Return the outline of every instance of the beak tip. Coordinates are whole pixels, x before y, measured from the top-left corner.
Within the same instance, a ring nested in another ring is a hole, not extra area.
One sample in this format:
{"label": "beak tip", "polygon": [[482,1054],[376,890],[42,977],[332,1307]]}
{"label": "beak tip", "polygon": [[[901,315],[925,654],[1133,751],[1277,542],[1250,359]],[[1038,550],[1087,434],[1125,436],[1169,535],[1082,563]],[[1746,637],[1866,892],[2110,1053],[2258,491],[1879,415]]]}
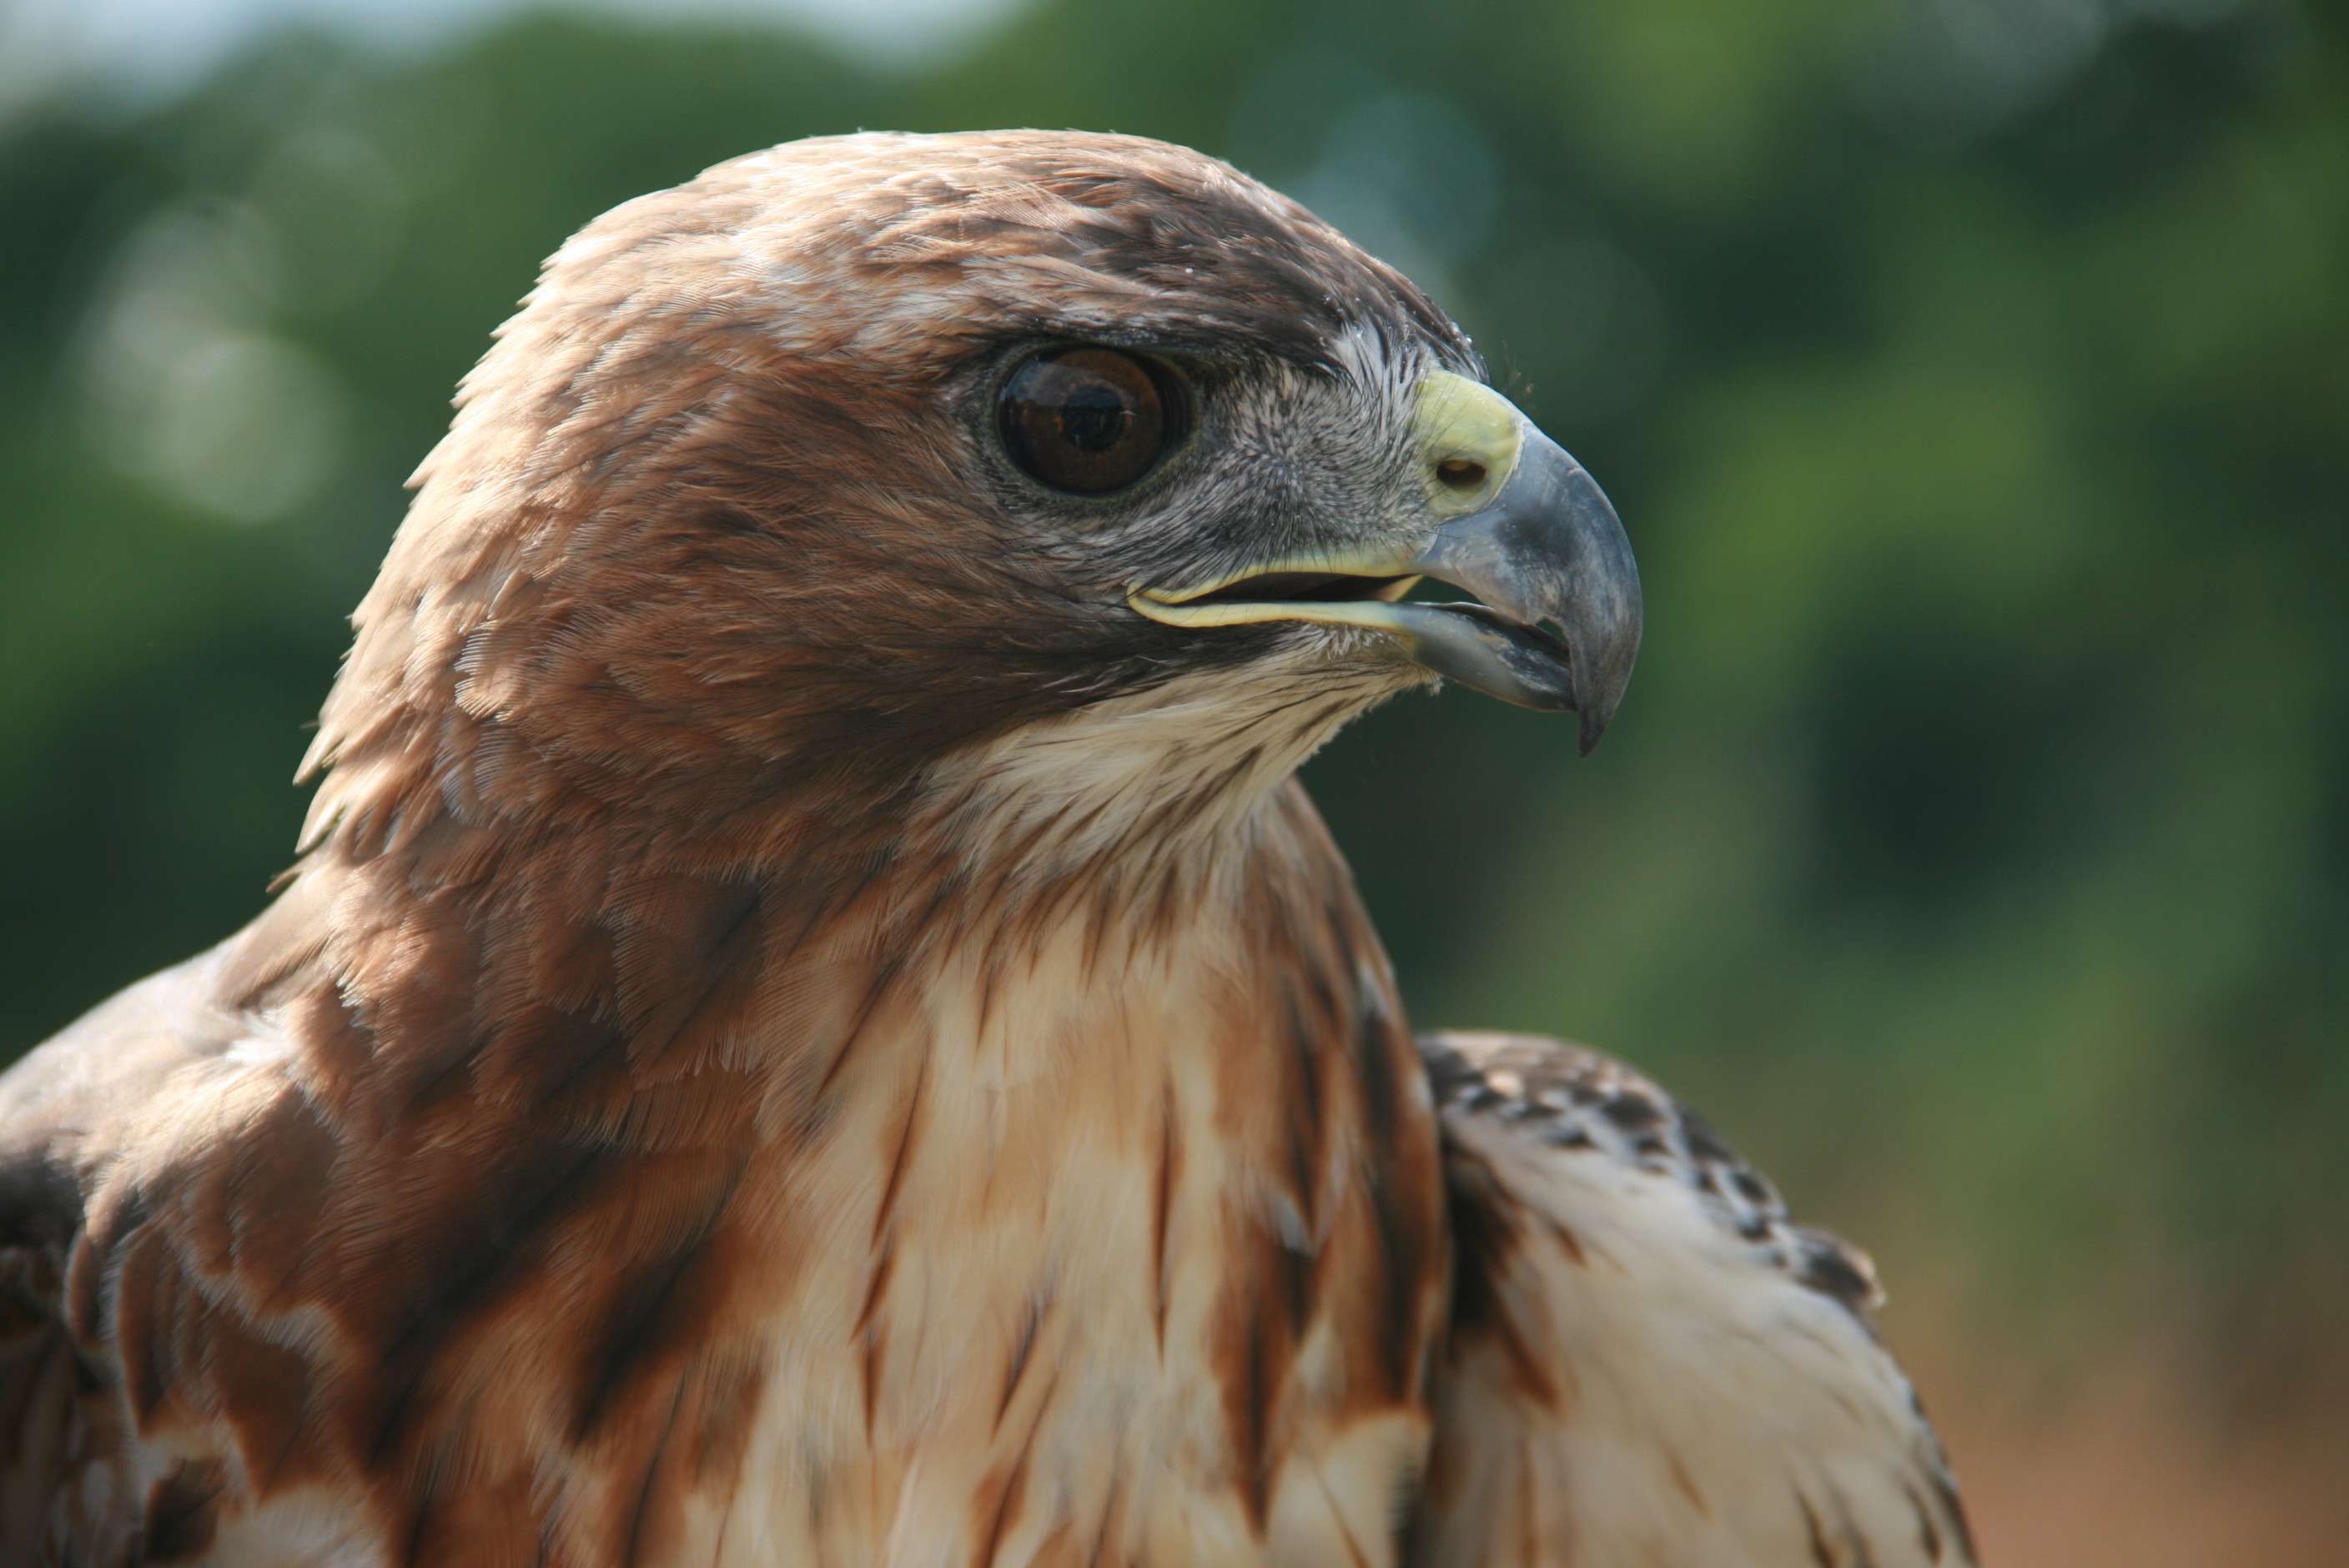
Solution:
{"label": "beak tip", "polygon": [[1597,707],[1578,713],[1578,754],[1582,758],[1588,758],[1609,726],[1613,716],[1613,704],[1609,704],[1603,708]]}
{"label": "beak tip", "polygon": [[[1638,645],[1639,613],[1635,601],[1628,614],[1616,623],[1617,635],[1605,639],[1578,639],[1573,648],[1574,655],[1590,656],[1574,658],[1577,678],[1573,681],[1578,719],[1578,755],[1588,758],[1613,720],[1630,679]],[[1582,678],[1586,670],[1592,678]],[[1621,634],[1626,624],[1630,634]]]}

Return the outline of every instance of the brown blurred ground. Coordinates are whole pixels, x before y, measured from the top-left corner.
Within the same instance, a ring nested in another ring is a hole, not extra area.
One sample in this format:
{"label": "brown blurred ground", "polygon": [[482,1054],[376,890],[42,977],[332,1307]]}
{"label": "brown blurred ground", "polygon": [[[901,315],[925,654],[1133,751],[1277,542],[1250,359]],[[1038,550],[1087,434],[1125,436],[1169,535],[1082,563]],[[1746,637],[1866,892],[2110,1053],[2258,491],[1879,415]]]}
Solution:
{"label": "brown blurred ground", "polygon": [[2297,1412],[2281,1418],[2220,1422],[2177,1370],[2175,1354],[2118,1348],[2054,1377],[2034,1379],[2010,1366],[1909,1350],[1907,1357],[1951,1450],[1985,1563],[2013,1568],[2339,1568],[2349,1539],[2349,1449],[2342,1443],[2338,1422]]}

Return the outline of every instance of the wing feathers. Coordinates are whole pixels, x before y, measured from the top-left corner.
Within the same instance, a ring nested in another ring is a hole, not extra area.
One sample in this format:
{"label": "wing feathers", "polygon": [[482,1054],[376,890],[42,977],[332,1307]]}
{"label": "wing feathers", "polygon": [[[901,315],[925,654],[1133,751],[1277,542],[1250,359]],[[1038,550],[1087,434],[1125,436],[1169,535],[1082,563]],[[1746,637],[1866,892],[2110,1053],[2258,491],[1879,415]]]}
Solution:
{"label": "wing feathers", "polygon": [[1775,1192],[1701,1119],[1641,1075],[1583,1047],[1530,1037],[1448,1034],[1421,1039],[1443,1122],[1457,1257],[1454,1334],[1438,1387],[1435,1452],[1412,1544],[1414,1568],[1913,1568],[1974,1562],[1961,1512],[1937,1441],[1904,1377],[1862,1314],[1880,1298],[1867,1256],[1824,1233],[1792,1224]]}

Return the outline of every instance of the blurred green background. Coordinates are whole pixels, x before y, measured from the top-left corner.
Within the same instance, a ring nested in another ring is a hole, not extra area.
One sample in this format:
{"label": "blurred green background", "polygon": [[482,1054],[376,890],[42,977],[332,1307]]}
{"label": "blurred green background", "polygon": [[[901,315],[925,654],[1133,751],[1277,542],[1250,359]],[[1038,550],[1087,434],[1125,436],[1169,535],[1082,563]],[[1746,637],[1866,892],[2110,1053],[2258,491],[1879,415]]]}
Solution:
{"label": "blurred green background", "polygon": [[[105,92],[66,72],[15,94],[0,147],[0,1059],[251,916],[292,851],[304,734],[457,378],[564,234],[609,205],[761,144],[861,127],[1071,126],[1145,133],[1200,146],[1287,190],[1424,282],[1475,335],[1500,381],[1609,486],[1639,547],[1650,597],[1646,651],[1618,727],[1584,764],[1566,726],[1460,693],[1404,703],[1351,731],[1309,770],[1391,943],[1421,1021],[1561,1031],[1633,1058],[1708,1109],[1806,1212],[1872,1244],[1899,1296],[1887,1324],[1977,1432],[2037,1431],[2096,1379],[2138,1390],[2214,1454],[2285,1434],[2275,1452],[2349,1465],[2349,31],[2338,11],[2251,0],[1361,0],[1350,4],[1043,0],[947,48],[853,55],[767,22],[532,15],[393,50],[331,30],[271,32],[171,91]],[[2029,1556],[2018,1482],[1992,1480],[1980,1502]]]}

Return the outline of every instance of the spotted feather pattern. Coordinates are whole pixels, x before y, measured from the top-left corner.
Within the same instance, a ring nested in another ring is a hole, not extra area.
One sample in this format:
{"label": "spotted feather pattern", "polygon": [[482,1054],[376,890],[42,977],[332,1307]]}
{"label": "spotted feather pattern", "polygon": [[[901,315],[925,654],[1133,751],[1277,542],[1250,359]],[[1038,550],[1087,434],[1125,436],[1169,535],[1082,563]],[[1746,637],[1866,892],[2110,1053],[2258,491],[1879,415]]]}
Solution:
{"label": "spotted feather pattern", "polygon": [[1751,1246],[1754,1265],[1784,1271],[1793,1281],[1840,1302],[1857,1316],[1882,1305],[1885,1297],[1869,1255],[1828,1232],[1794,1222],[1773,1184],[1732,1149],[1704,1118],[1640,1073],[1610,1057],[1570,1043],[1493,1036],[1513,1043],[1484,1053],[1481,1070],[1461,1047],[1478,1037],[1438,1034],[1423,1037],[1423,1052],[1439,1106],[1448,1111],[1487,1116],[1556,1150],[1588,1151],[1688,1188],[1702,1210]]}
{"label": "spotted feather pattern", "polygon": [[1640,1073],[1587,1047],[1537,1037],[1447,1032],[1420,1039],[1442,1121],[1456,1258],[1451,1342],[1438,1389],[1435,1454],[1413,1534],[1413,1563],[1428,1568],[1933,1568],[1974,1563],[1962,1511],[1934,1433],[1867,1315],[1883,1299],[1868,1256],[1826,1233],[1794,1223],[1777,1192],[1700,1117]]}

